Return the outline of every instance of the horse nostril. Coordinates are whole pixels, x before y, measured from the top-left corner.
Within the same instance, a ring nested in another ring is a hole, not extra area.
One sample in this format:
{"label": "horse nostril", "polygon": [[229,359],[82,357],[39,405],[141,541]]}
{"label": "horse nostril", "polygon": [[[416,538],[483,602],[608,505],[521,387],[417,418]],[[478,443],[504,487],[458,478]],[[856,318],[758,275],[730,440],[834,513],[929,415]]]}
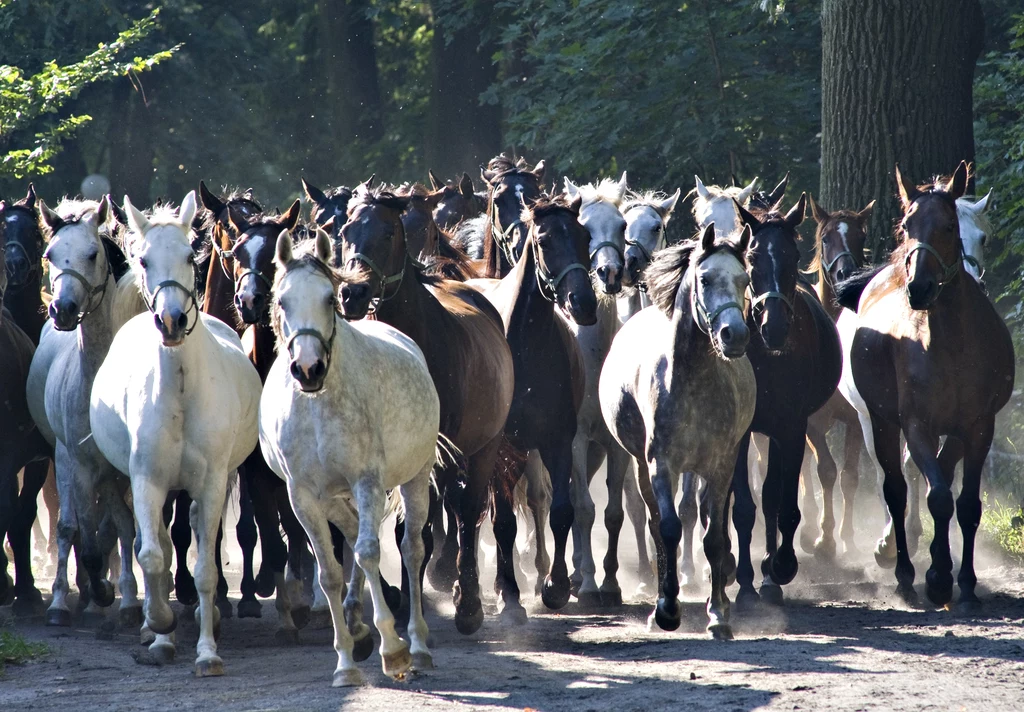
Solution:
{"label": "horse nostril", "polygon": [[296,380],[301,380],[302,376],[302,372],[301,369],[296,361],[292,361],[289,368],[291,374]]}
{"label": "horse nostril", "polygon": [[720,336],[721,340],[727,342],[731,340],[732,332],[729,326],[723,326],[720,331]]}
{"label": "horse nostril", "polygon": [[264,300],[264,297],[262,293],[255,293],[252,298],[254,307],[262,304]]}
{"label": "horse nostril", "polygon": [[186,329],[188,325],[188,318],[187,314],[183,313],[179,313],[176,322],[178,328],[182,329]]}
{"label": "horse nostril", "polygon": [[157,327],[157,328],[162,330],[164,325],[163,321],[160,316],[161,315],[155,314],[154,315],[154,320]]}
{"label": "horse nostril", "polygon": [[607,266],[599,266],[596,271],[597,275],[601,281],[606,281],[608,273],[608,269]]}
{"label": "horse nostril", "polygon": [[318,360],[311,369],[310,372],[311,378],[319,380],[324,377],[325,371],[325,365],[322,360]]}

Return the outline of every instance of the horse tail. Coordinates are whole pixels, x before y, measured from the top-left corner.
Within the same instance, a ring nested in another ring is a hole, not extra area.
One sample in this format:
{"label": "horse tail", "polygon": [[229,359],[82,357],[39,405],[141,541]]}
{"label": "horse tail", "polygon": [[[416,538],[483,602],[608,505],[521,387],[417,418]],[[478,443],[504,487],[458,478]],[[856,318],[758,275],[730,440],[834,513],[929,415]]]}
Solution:
{"label": "horse tail", "polygon": [[[468,467],[468,461],[460,449],[446,436],[439,432],[435,448],[435,464],[429,475],[429,485],[435,495],[439,496],[439,489],[435,473],[439,469],[454,467],[462,478]],[[404,520],[404,507],[399,487],[387,491],[384,519],[388,518],[391,514],[395,514],[399,520]]]}
{"label": "horse tail", "polygon": [[494,494],[503,496],[507,501],[514,501],[516,486],[520,479],[528,458],[528,452],[515,447],[503,434],[495,464],[492,479]]}
{"label": "horse tail", "polygon": [[887,265],[882,265],[861,270],[845,280],[834,285],[835,301],[837,305],[855,312],[857,311],[862,293],[867,286]]}
{"label": "horse tail", "polygon": [[543,465],[538,461],[534,469],[527,463],[525,476],[521,477],[515,488],[513,499],[513,505],[516,512],[527,520],[533,516],[530,504],[531,500],[530,495],[532,489],[537,501],[546,501],[550,503],[553,493],[553,485],[550,477]]}
{"label": "horse tail", "polygon": [[133,317],[145,312],[148,308],[134,272],[130,270],[117,280],[112,309],[114,329],[114,333]]}

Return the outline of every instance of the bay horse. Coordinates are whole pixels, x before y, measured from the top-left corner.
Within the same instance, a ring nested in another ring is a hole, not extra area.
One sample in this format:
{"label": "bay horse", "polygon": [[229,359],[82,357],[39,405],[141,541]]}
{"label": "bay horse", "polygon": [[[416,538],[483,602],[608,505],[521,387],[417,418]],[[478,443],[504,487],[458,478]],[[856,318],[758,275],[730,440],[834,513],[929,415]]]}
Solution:
{"label": "bay horse", "polygon": [[103,608],[112,605],[115,590],[103,571],[112,544],[99,535],[101,522],[107,515],[114,521],[121,546],[120,619],[123,626],[138,626],[143,618],[132,563],[135,534],[133,514],[123,498],[128,484],[98,448],[92,435],[89,398],[93,383],[120,325],[114,314],[115,280],[113,261],[101,231],[111,215],[107,196],[99,202],[63,200],[53,212],[42,203],[40,213],[48,244],[43,257],[49,266],[51,300],[48,310],[50,321],[45,325],[32,364],[27,387],[29,407],[41,433],[53,447],[60,504],[58,535],[58,566],[53,585],[53,598],[47,614],[47,625],[69,626],[67,559],[76,538],[81,549],[79,567],[88,575],[88,586],[82,595]]}
{"label": "bay horse", "polygon": [[[740,556],[736,575],[741,588],[736,598],[738,606],[751,605],[761,598],[780,604],[782,597],[781,586],[793,581],[799,567],[792,542],[801,517],[798,504],[799,477],[804,454],[808,418],[829,400],[836,388],[843,366],[837,329],[813,292],[799,281],[798,226],[804,218],[806,198],[804,194],[786,215],[773,211],[756,216],[734,201],[733,205],[743,224],[751,228],[752,234],[747,255],[750,277],[751,308],[747,317],[748,328],[757,334],[746,350],[757,382],[757,403],[750,429],[742,441],[734,475],[735,506],[733,516],[738,535]],[[767,549],[761,567],[764,578],[759,597],[753,586],[753,570],[749,551],[756,510],[750,488],[748,457],[750,434],[757,432],[769,437],[767,471],[762,490]]]}
{"label": "bay horse", "polygon": [[[489,485],[513,395],[513,361],[498,312],[479,292],[462,284],[427,275],[410,259],[401,217],[409,202],[380,187],[370,189],[368,182],[357,187],[349,206],[349,219],[340,230],[340,254],[345,273],[341,289],[341,306],[346,319],[360,319],[372,309],[375,318],[408,335],[423,352],[440,399],[440,432],[452,442],[469,463],[464,473],[446,458],[437,481],[445,502],[456,514],[459,534],[458,579],[453,592],[456,628],[465,635],[476,631],[483,621],[477,561],[477,530],[484,512]],[[369,635],[369,630],[362,626],[356,600],[348,618],[359,639]]]}
{"label": "bay horse", "polygon": [[843,369],[844,394],[853,389],[868,411],[875,455],[885,475],[883,489],[895,536],[897,592],[908,601],[917,600],[913,587],[915,573],[909,554],[904,521],[907,487],[901,468],[900,433],[904,433],[911,456],[929,484],[928,505],[935,524],[930,566],[926,576],[926,595],[937,607],[952,601],[953,581],[948,528],[955,508],[951,489],[955,465],[963,458],[963,483],[955,509],[963,538],[963,554],[957,582],[960,588],[959,606],[969,612],[979,609],[973,559],[974,542],[981,515],[980,475],[992,441],[996,413],[1009,401],[1014,381],[1014,353],[1010,333],[976,280],[964,278],[963,252],[955,201],[966,191],[969,169],[962,161],[950,178],[919,187],[904,178],[897,165],[895,173],[904,216],[900,224],[901,241],[886,265],[849,279],[836,289],[840,305],[856,309],[852,332],[843,329],[849,374]]}
{"label": "bay horse", "polygon": [[751,231],[745,226],[736,243],[717,239],[714,224],[707,225],[700,238],[659,251],[645,273],[652,305],[628,320],[617,335],[602,370],[599,388],[602,412],[614,437],[631,456],[651,515],[651,531],[657,546],[661,594],[651,620],[666,631],[678,628],[681,615],[676,555],[683,528],[676,513],[675,494],[681,474],[694,471],[707,482],[702,505],[709,522],[704,538],[704,550],[711,567],[712,591],[707,603],[708,629],[716,638],[731,638],[730,604],[724,587],[736,563],[730,550],[728,527],[729,494],[734,466],[746,440],[756,401],[755,376],[745,353],[751,334],[744,315],[744,294],[750,281],[745,270],[745,254]]}
{"label": "bay horse", "polygon": [[[571,593],[564,551],[575,513],[569,492],[573,464],[573,442],[577,429],[577,416],[584,396],[585,374],[579,346],[555,307],[578,326],[590,326],[597,322],[597,300],[589,274],[589,232],[579,223],[580,197],[570,203],[565,198],[542,196],[522,209],[518,219],[527,232],[523,244],[514,243],[516,226],[509,222],[504,243],[492,238],[485,247],[485,260],[491,279],[475,281],[500,313],[512,355],[515,373],[515,390],[504,433],[511,451],[523,456],[504,458],[494,494],[493,526],[498,549],[498,572],[495,585],[503,621],[520,625],[526,618],[515,576],[513,557],[516,533],[516,520],[511,497],[529,451],[536,449],[553,482],[550,523],[554,536],[555,552],[540,595],[545,605],[554,610],[565,606]],[[499,246],[514,263],[511,271],[500,280]]]}
{"label": "bay horse", "polygon": [[[281,643],[297,642],[297,631],[309,621],[309,606],[304,602],[301,587],[301,559],[306,547],[306,536],[291,508],[284,483],[265,462],[261,449],[256,447],[240,468],[240,500],[253,517],[244,528],[241,517],[238,532],[243,558],[242,598],[238,605],[238,617],[263,617],[256,595],[268,595],[276,589],[279,626],[275,636]],[[212,243],[215,256],[207,280],[207,298],[204,302],[204,311],[228,323],[238,324],[243,331],[243,346],[263,381],[276,359],[276,341],[270,322],[271,292],[276,266],[273,258],[278,235],[283,231],[291,231],[298,223],[300,203],[297,199],[283,215],[271,216],[261,213],[245,216],[229,207],[227,225],[217,223],[213,228]],[[270,586],[253,577],[252,559],[256,541],[257,526],[262,554],[261,576],[268,572],[274,577]],[[289,538],[287,550],[280,534],[281,526]]]}
{"label": "bay horse", "polygon": [[[31,417],[26,398],[26,384],[35,348],[34,343],[15,321],[12,313],[5,306],[0,308],[0,352],[3,366],[0,370],[0,402],[5,406],[0,411],[0,601],[5,605],[14,601],[19,613],[33,613],[41,602],[32,574],[29,542],[32,520],[25,521],[29,504],[34,515],[35,499],[42,482],[37,482],[35,492],[30,492],[31,502],[19,501],[18,471],[35,461],[44,461],[52,456],[52,450],[42,436]],[[4,538],[9,538],[15,558],[16,581],[12,581],[7,571],[8,560],[2,544]],[[6,245],[0,252],[0,299],[8,286],[8,276],[5,262],[6,250]],[[5,208],[0,200],[0,213]],[[26,477],[26,490],[30,484]]]}
{"label": "bay horse", "polygon": [[200,311],[195,285],[195,257],[191,246],[192,224],[197,208],[194,190],[185,197],[178,212],[164,206],[147,218],[125,197],[124,205],[131,231],[127,242],[134,278],[123,287],[142,297],[149,310],[130,319],[117,333],[93,383],[89,418],[95,443],[106,459],[129,478],[141,545],[137,558],[145,576],[145,623],[157,635],[149,650],[158,661],[173,660],[176,616],[168,604],[171,545],[161,512],[170,490],[186,489],[194,501],[191,515],[200,552],[195,577],[199,595],[199,634],[195,672],[198,677],[223,674],[223,661],[217,654],[215,634],[220,613],[215,604],[216,585],[215,544],[231,473],[243,463],[257,443],[257,412],[262,384],[235,331],[219,320]]}
{"label": "bay horse", "polygon": [[459,224],[485,214],[487,206],[487,192],[477,193],[471,177],[465,171],[457,181],[442,181],[431,171],[427,171],[436,201],[433,216],[438,226],[445,231],[453,231]]}
{"label": "bay horse", "polygon": [[[269,464],[287,483],[289,496],[312,545],[319,565],[319,580],[328,598],[335,631],[334,645],[339,660],[332,679],[335,687],[361,684],[362,678],[354,659],[354,642],[343,615],[348,606],[342,569],[334,557],[330,522],[341,528],[353,547],[357,566],[369,581],[384,673],[398,678],[410,670],[434,667],[427,645],[428,629],[422,613],[420,576],[426,552],[421,534],[428,519],[430,478],[436,459],[441,404],[422,351],[411,338],[381,321],[347,321],[338,312],[339,279],[328,265],[334,251],[328,234],[317,227],[313,252],[294,254],[291,236],[284,230],[277,239],[274,322],[281,354],[269,371],[261,400],[260,443]],[[386,508],[386,490],[400,490],[405,529],[401,546],[410,592],[409,646],[399,638],[379,578],[380,543],[378,533]],[[362,579],[347,594],[362,599]]]}

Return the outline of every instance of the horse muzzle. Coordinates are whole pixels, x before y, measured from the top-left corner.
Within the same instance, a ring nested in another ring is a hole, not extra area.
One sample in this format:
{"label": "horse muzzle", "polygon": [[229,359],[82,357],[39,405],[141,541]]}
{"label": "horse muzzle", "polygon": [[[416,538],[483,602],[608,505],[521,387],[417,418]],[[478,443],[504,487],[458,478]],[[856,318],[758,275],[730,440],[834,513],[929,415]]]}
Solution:
{"label": "horse muzzle", "polygon": [[588,294],[569,291],[560,307],[578,326],[589,326],[597,323],[597,302],[596,297],[592,292]]}
{"label": "horse muzzle", "polygon": [[925,311],[931,308],[934,304],[938,296],[940,290],[937,281],[931,277],[913,280],[907,284],[907,293],[909,305],[913,310]]}
{"label": "horse muzzle", "polygon": [[369,285],[365,283],[345,283],[340,288],[339,292],[342,316],[348,320],[357,320],[363,318],[368,313],[371,300],[371,291]]}
{"label": "horse muzzle", "polygon": [[749,342],[750,334],[749,329],[743,322],[736,324],[723,324],[718,330],[715,335],[722,353],[727,359],[733,359],[741,357],[745,354]]}
{"label": "horse muzzle", "polygon": [[604,293],[610,295],[618,294],[621,290],[623,281],[623,270],[611,265],[602,265],[596,268],[595,273],[598,280]]}
{"label": "horse muzzle", "polygon": [[627,254],[625,257],[625,264],[622,276],[621,285],[628,288],[634,287],[639,280],[641,271],[640,266],[640,260],[634,255]]}
{"label": "horse muzzle", "polygon": [[48,315],[53,321],[55,329],[59,331],[72,331],[76,329],[79,323],[80,306],[74,300],[66,298],[60,298],[52,301],[48,308]]}
{"label": "horse muzzle", "polygon": [[322,390],[327,371],[326,364],[323,359],[318,358],[308,364],[302,363],[297,359],[292,360],[289,367],[289,371],[298,384],[301,390],[308,393],[316,392]]}
{"label": "horse muzzle", "polygon": [[252,294],[236,294],[234,300],[236,309],[243,322],[250,325],[261,323],[266,320],[269,313],[269,301],[263,293],[257,292]]}
{"label": "horse muzzle", "polygon": [[161,336],[164,347],[176,347],[182,344],[188,331],[188,317],[187,313],[177,308],[173,308],[154,315],[154,321]]}

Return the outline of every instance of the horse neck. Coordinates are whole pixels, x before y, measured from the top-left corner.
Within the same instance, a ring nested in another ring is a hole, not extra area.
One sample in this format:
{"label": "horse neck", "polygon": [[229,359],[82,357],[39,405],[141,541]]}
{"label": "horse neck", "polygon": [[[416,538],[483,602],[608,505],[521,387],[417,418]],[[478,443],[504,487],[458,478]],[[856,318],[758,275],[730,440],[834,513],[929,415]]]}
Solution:
{"label": "horse neck", "polygon": [[43,325],[47,319],[41,292],[41,270],[38,269],[36,285],[28,284],[14,291],[8,290],[4,295],[3,304],[10,312],[15,322],[22,327],[34,344],[38,345]]}
{"label": "horse neck", "polygon": [[828,276],[823,267],[819,266],[817,276],[817,282],[815,285],[815,292],[825,310],[833,321],[837,320],[841,311],[841,307],[837,306],[835,302],[835,294],[833,286]]}
{"label": "horse neck", "polygon": [[691,380],[695,370],[699,370],[708,360],[717,358],[714,354],[710,343],[710,337],[698,328],[692,312],[692,276],[689,270],[679,288],[681,293],[676,300],[677,305],[671,318],[673,338],[672,354],[668,354],[673,381],[677,376]]}
{"label": "horse neck", "polygon": [[276,358],[276,338],[272,328],[269,324],[258,324],[254,326],[254,343],[252,353],[248,354],[262,381],[265,381],[267,375]]}
{"label": "horse neck", "polygon": [[508,274],[502,278],[502,283],[512,283],[513,289],[511,314],[508,324],[509,336],[515,331],[523,333],[537,332],[542,333],[539,329],[555,319],[554,304],[543,296],[537,277],[537,268],[532,244],[529,239],[524,247],[523,254]]}
{"label": "horse neck", "polygon": [[447,313],[437,300],[419,280],[414,267],[407,263],[405,274],[396,294],[387,300],[378,304],[375,314],[378,320],[388,324],[409,336],[426,352],[424,344],[428,342],[432,329],[436,328],[441,312]]}
{"label": "horse neck", "polygon": [[234,282],[225,272],[222,265],[222,259],[218,252],[214,250],[209,263],[203,302],[202,311],[207,314],[215,317],[238,330],[233,303],[234,291]]}
{"label": "horse neck", "polygon": [[83,318],[77,329],[77,337],[79,354],[85,364],[87,372],[95,373],[106,356],[114,336],[113,313],[113,305],[116,289],[116,282],[112,274],[108,272],[106,276],[106,287],[101,300],[97,308]]}

